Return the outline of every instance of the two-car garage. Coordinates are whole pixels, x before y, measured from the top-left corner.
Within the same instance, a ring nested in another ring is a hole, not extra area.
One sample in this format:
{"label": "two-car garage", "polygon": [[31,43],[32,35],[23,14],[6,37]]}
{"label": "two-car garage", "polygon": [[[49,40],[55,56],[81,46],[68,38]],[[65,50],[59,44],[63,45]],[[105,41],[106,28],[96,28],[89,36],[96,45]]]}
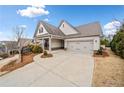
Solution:
{"label": "two-car garage", "polygon": [[93,54],[93,40],[86,40],[84,41],[68,41],[67,44],[67,49],[68,51],[77,52],[85,54]]}

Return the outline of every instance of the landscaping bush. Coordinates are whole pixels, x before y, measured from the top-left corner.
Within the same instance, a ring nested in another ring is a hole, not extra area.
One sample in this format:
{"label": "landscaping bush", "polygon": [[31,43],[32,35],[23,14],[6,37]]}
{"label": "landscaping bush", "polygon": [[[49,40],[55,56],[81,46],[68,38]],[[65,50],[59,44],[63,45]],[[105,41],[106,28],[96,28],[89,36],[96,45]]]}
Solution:
{"label": "landscaping bush", "polygon": [[12,55],[19,54],[19,51],[17,50],[12,50],[11,52],[10,50],[10,55]]}
{"label": "landscaping bush", "polygon": [[47,51],[43,51],[45,52],[42,54],[47,56],[48,55]]}
{"label": "landscaping bush", "polygon": [[123,48],[121,57],[124,58],[124,50]]}
{"label": "landscaping bush", "polygon": [[101,46],[100,48],[97,52],[96,54],[98,55],[102,55],[103,53],[103,48]]}
{"label": "landscaping bush", "polygon": [[46,52],[48,51],[44,51],[42,56],[40,57],[43,58],[53,57],[53,55],[49,53]]}
{"label": "landscaping bush", "polygon": [[104,38],[105,39],[101,39],[100,42],[101,45],[105,45],[107,47],[111,46],[110,45],[110,43],[108,39]]}
{"label": "landscaping bush", "polygon": [[32,52],[35,45],[31,44],[27,46],[32,49],[31,50]]}
{"label": "landscaping bush", "polygon": [[4,59],[10,56],[6,53],[2,53],[4,54],[0,54],[0,57]]}
{"label": "landscaping bush", "polygon": [[13,53],[15,54],[19,54],[19,51],[18,50],[14,50]]}
{"label": "landscaping bush", "polygon": [[120,56],[120,57],[124,58],[124,24],[122,27],[116,34],[113,38],[113,39],[110,44],[111,48],[111,49],[115,54]]}
{"label": "landscaping bush", "polygon": [[34,45],[33,49],[32,50],[33,53],[42,53],[43,51],[42,47],[38,45]]}

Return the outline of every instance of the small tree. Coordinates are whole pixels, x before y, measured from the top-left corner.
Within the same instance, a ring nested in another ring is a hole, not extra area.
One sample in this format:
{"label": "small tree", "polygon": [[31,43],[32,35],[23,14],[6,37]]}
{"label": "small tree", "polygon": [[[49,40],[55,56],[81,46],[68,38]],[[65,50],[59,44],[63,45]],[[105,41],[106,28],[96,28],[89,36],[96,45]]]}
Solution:
{"label": "small tree", "polygon": [[122,25],[120,29],[116,34],[115,36],[114,34],[113,41],[112,39],[110,46],[111,44],[111,50],[114,52],[116,52],[114,53],[122,57],[123,59],[124,57],[124,25]]}
{"label": "small tree", "polygon": [[21,42],[21,38],[24,38],[24,31],[26,28],[26,26],[22,25],[18,25],[20,26],[16,26],[13,30],[14,38],[17,42],[18,49],[19,53],[19,58],[18,62],[21,62],[22,60],[22,53],[21,52],[23,47],[25,43],[24,40],[22,44]]}
{"label": "small tree", "polygon": [[108,39],[104,38],[103,37],[100,41],[100,43],[101,45],[110,46],[110,43]]}

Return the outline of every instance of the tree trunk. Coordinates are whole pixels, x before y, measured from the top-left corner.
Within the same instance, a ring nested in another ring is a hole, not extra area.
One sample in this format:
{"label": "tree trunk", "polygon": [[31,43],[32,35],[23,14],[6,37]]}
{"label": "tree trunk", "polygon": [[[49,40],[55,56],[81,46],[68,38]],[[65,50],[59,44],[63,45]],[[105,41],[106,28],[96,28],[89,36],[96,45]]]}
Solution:
{"label": "tree trunk", "polygon": [[16,63],[20,63],[22,60],[21,50],[19,48],[19,57],[17,61],[16,62]]}

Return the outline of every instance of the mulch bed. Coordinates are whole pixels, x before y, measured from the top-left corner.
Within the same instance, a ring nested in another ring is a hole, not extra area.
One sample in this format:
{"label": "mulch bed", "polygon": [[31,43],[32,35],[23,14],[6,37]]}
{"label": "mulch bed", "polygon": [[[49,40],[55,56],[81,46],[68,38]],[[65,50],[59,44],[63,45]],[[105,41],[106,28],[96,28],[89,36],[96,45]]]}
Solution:
{"label": "mulch bed", "polygon": [[107,51],[103,51],[102,55],[99,55],[96,53],[93,54],[93,57],[109,57],[109,55]]}
{"label": "mulch bed", "polygon": [[52,54],[48,54],[46,55],[41,55],[41,58],[46,58],[53,57],[53,55]]}
{"label": "mulch bed", "polygon": [[12,71],[21,67],[25,66],[25,65],[33,62],[33,57],[37,54],[30,53],[32,54],[23,55],[22,58],[22,62],[17,63],[16,60],[5,65],[1,68],[0,69],[1,72],[6,71]]}

